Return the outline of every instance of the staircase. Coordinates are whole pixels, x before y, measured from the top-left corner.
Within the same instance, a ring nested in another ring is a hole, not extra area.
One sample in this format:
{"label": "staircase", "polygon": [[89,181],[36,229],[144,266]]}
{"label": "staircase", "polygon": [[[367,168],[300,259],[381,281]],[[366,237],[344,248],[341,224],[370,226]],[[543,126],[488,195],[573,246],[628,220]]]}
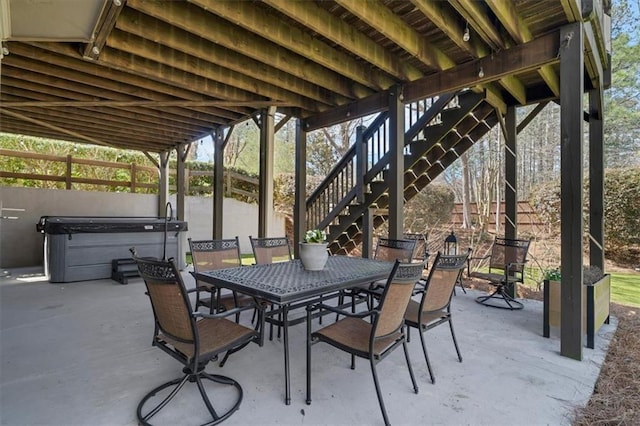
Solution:
{"label": "staircase", "polygon": [[[387,175],[391,156],[389,150],[388,113],[384,112],[378,115],[367,128],[361,127],[357,129],[356,141],[332,171],[307,200],[307,223],[309,228],[328,229],[329,248],[333,254],[347,254],[362,241],[362,216],[369,208],[386,209],[389,203]],[[484,93],[465,92],[446,94],[436,98],[422,100],[405,106],[404,169],[404,198],[406,202],[417,194],[494,126],[498,120],[495,110],[485,99]],[[380,226],[385,220],[377,215],[374,219],[374,228]]]}

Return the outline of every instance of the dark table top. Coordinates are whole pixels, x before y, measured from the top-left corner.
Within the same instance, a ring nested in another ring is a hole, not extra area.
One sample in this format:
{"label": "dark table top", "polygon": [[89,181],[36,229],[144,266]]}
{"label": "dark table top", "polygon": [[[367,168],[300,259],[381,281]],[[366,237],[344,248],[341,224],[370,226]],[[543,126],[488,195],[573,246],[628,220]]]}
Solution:
{"label": "dark table top", "polygon": [[196,274],[198,280],[265,299],[278,304],[290,303],[325,294],[335,291],[387,278],[393,267],[393,263],[384,261],[363,258],[343,256],[330,256],[324,269],[320,271],[306,271],[299,260],[294,261],[260,265],[255,265],[201,272]]}

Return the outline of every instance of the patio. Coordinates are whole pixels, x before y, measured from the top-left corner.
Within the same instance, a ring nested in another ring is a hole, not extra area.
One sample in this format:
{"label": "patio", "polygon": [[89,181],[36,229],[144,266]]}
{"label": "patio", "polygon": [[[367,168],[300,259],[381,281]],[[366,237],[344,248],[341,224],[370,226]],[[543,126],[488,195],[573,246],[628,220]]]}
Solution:
{"label": "patio", "polygon": [[[135,409],[141,397],[153,387],[180,374],[180,364],[150,345],[153,328],[152,316],[142,280],[135,279],[125,286],[109,279],[52,285],[42,279],[41,270],[13,269],[10,277],[0,278],[0,423],[8,425],[25,424],[99,424],[120,425],[136,424]],[[560,356],[558,332],[550,339],[542,338],[542,302],[525,300],[523,311],[507,311],[488,308],[475,303],[476,290],[464,294],[458,289],[452,305],[455,326],[464,361],[458,364],[448,328],[440,326],[427,333],[429,351],[437,381],[434,386],[430,382],[415,329],[409,347],[420,390],[418,395],[413,394],[401,351],[397,351],[378,366],[391,423],[398,424],[569,424],[573,407],[585,405],[591,394],[616,325],[615,319],[600,329],[594,350],[585,349],[583,362]],[[290,328],[292,372],[292,405],[284,406],[282,342],[266,340],[263,348],[253,345],[233,355],[223,369],[212,363],[206,370],[235,378],[244,388],[244,398],[239,410],[224,424],[383,424],[367,361],[359,360],[355,371],[349,370],[349,357],[321,343],[313,348],[312,405],[305,405],[305,327],[300,325]],[[164,423],[187,424],[186,413],[193,416],[189,424],[204,420],[191,413],[206,414],[200,399],[187,397],[195,386],[189,386],[182,391],[180,402],[162,412]]]}

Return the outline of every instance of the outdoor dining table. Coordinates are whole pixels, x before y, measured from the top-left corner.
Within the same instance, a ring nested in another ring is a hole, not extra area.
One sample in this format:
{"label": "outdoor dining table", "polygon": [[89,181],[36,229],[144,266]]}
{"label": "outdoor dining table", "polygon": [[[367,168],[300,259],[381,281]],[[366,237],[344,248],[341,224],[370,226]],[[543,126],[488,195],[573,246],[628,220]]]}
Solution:
{"label": "outdoor dining table", "polygon": [[330,256],[324,269],[319,271],[306,271],[299,260],[277,263],[245,266],[201,272],[195,275],[198,280],[259,298],[280,306],[282,322],[285,371],[285,402],[288,406],[291,402],[290,391],[290,377],[288,331],[289,320],[288,315],[290,309],[310,304],[324,296],[341,290],[387,278],[393,267],[393,262],[346,256]]}

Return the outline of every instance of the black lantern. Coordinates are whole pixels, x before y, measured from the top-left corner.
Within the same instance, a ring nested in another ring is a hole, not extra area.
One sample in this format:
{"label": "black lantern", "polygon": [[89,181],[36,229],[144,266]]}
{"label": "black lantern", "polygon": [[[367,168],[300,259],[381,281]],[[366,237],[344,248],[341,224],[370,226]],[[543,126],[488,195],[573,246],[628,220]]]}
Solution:
{"label": "black lantern", "polygon": [[456,236],[454,234],[453,230],[452,230],[450,235],[447,236],[444,241],[444,250],[443,250],[445,255],[455,255],[457,254],[458,244]]}

